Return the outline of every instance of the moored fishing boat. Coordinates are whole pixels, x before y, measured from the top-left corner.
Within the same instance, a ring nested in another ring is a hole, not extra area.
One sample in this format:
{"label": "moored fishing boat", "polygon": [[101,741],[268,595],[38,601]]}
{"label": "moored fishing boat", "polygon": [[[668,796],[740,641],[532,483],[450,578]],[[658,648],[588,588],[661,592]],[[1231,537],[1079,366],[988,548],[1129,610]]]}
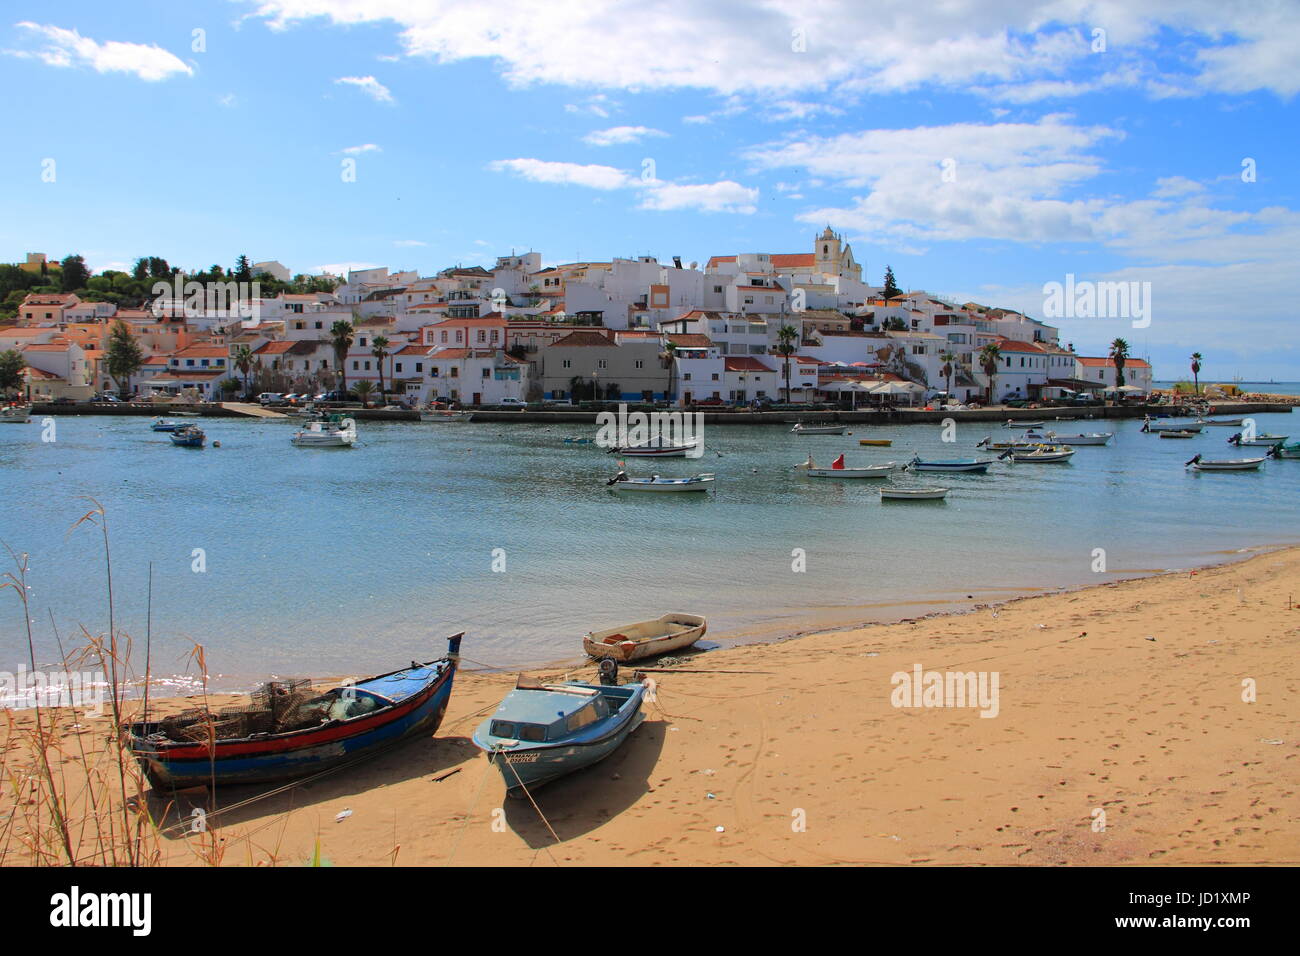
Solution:
{"label": "moored fishing boat", "polygon": [[249,706],[228,708],[220,712],[184,711],[172,717],[131,723],[124,727],[127,745],[154,787],[180,789],[185,787],[260,783],[291,779],[331,769],[386,748],[414,734],[435,732],[445,714],[459,657],[461,633],[449,638],[446,657],[366,679],[316,695],[307,681],[272,681],[253,694]]}
{"label": "moored fishing boat", "polygon": [[1028,451],[1045,443],[1041,441],[1032,441],[1026,438],[1008,441],[993,441],[990,437],[986,437],[976,444],[976,448],[986,448],[990,450],[1023,449]]}
{"label": "moored fishing boat", "polygon": [[1272,457],[1280,459],[1300,459],[1300,442],[1296,442],[1288,444],[1279,442],[1271,448],[1269,453]]}
{"label": "moored fishing boat", "polygon": [[879,489],[882,500],[914,501],[929,500],[943,500],[950,489],[939,487],[915,487],[886,486]]}
{"label": "moored fishing boat", "polygon": [[1279,443],[1285,443],[1289,435],[1276,435],[1264,433],[1257,433],[1252,437],[1248,437],[1243,433],[1236,433],[1227,440],[1228,444],[1239,446],[1271,447]]}
{"label": "moored fishing boat", "polygon": [[807,477],[828,478],[884,478],[899,468],[898,463],[893,461],[877,464],[850,468],[845,466],[843,453],[828,467],[817,468],[811,453],[808,460],[794,467],[803,470]]}
{"label": "moored fishing boat", "polygon": [[1165,431],[1188,431],[1198,433],[1202,430],[1202,424],[1194,422],[1190,423],[1180,423],[1154,424],[1149,417],[1144,420],[1143,426],[1139,431],[1156,434]]}
{"label": "moored fishing boat", "polygon": [[715,480],[715,474],[707,473],[685,478],[666,478],[656,475],[649,477],[632,478],[627,476],[625,472],[621,471],[606,483],[611,491],[647,493],[697,493],[709,491]]}
{"label": "moored fishing boat", "polygon": [[1196,471],[1234,471],[1257,470],[1264,461],[1265,457],[1219,460],[1206,460],[1199,454],[1184,464]]}
{"label": "moored fishing boat", "polygon": [[472,421],[474,413],[466,411],[447,409],[436,409],[427,407],[420,409],[420,421],[426,423],[463,423]]}
{"label": "moored fishing boat", "polygon": [[155,418],[151,425],[151,430],[155,432],[174,432],[179,424],[171,420],[159,417],[161,418]]}
{"label": "moored fishing boat", "polygon": [[676,457],[685,457],[698,446],[698,438],[680,442],[674,442],[660,437],[658,440],[629,446],[617,446],[606,450],[610,454],[618,454],[628,457],[651,457],[655,458]]}
{"label": "moored fishing boat", "polygon": [[1009,449],[998,456],[1000,460],[1010,458],[1011,462],[1024,463],[1063,463],[1068,461],[1075,453],[1074,449],[1068,446],[1058,445],[1039,445],[1031,449]]}
{"label": "moored fishing boat", "polygon": [[1243,423],[1245,419],[1239,418],[1233,419],[1198,419],[1197,423],[1205,426],[1226,427],[1240,427]]}
{"label": "moored fishing boat", "polygon": [[206,435],[197,425],[188,424],[177,426],[168,436],[175,446],[191,448],[203,448],[206,441]]}
{"label": "moored fishing boat", "polygon": [[26,423],[30,421],[31,405],[26,403],[15,403],[0,407],[0,423]]}
{"label": "moored fishing boat", "polygon": [[609,658],[624,663],[683,649],[696,643],[707,631],[707,621],[703,616],[681,613],[669,613],[656,619],[589,632],[583,639],[584,650],[591,657],[601,659]]}
{"label": "moored fishing boat", "polygon": [[905,466],[910,470],[920,472],[978,473],[986,473],[993,460],[973,459],[923,460],[917,455]]}
{"label": "moored fishing boat", "polygon": [[1161,430],[1158,435],[1162,439],[1191,439],[1197,437],[1197,432],[1182,430]]}
{"label": "moored fishing boat", "polygon": [[1005,428],[1016,428],[1029,429],[1045,427],[1046,422],[1041,420],[1031,421],[1021,421],[1009,419],[1001,426]]}
{"label": "moored fishing boat", "polygon": [[812,423],[808,424],[800,422],[791,429],[792,433],[800,435],[843,435],[847,426],[827,423]]}
{"label": "moored fishing boat", "polygon": [[304,427],[293,435],[291,439],[292,444],[297,447],[330,448],[351,448],[358,438],[354,419],[334,415],[326,419],[314,420],[304,423]]}
{"label": "moored fishing boat", "polygon": [[1059,443],[1071,446],[1106,446],[1113,437],[1114,433],[1089,433],[1066,435],[1059,434],[1053,431],[1049,431],[1043,434],[1031,433],[1025,437],[1031,441],[1046,443]]}
{"label": "moored fishing boat", "polygon": [[[503,700],[494,713],[475,730],[472,740],[500,770],[510,797],[520,797],[532,789],[592,765],[612,754],[643,721],[642,703],[648,686],[642,682],[624,684],[542,683],[520,676],[514,689]],[[602,679],[615,680],[616,662],[602,662]]]}
{"label": "moored fishing boat", "polygon": [[892,445],[892,439],[859,439],[858,445],[865,446],[888,447]]}

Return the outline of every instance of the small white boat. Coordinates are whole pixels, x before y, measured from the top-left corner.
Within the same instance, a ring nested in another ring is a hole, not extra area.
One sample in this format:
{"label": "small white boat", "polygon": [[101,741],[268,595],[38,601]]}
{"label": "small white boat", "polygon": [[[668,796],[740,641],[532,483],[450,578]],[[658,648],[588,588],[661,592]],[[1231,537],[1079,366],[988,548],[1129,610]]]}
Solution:
{"label": "small white boat", "polygon": [[169,419],[157,418],[151,423],[151,430],[155,432],[173,432],[179,427],[177,423]]}
{"label": "small white boat", "polygon": [[631,478],[621,471],[606,483],[611,491],[622,492],[667,493],[700,493],[709,491],[715,480],[715,474],[707,473],[685,478],[665,478],[658,475],[640,478]]}
{"label": "small white boat", "polygon": [[883,500],[905,500],[909,501],[922,500],[943,500],[950,489],[938,487],[915,487],[911,488],[890,486],[880,488],[880,495]]}
{"label": "small white boat", "polygon": [[898,463],[894,461],[873,465],[849,468],[844,466],[844,456],[842,453],[829,468],[817,467],[811,454],[808,460],[795,466],[804,471],[806,476],[812,478],[884,478],[899,468]]}
{"label": "small white boat", "polygon": [[1227,427],[1240,427],[1243,423],[1245,419],[1239,418],[1233,419],[1198,419],[1196,423],[1204,426]]}
{"label": "small white boat", "polygon": [[1247,439],[1239,432],[1228,439],[1229,444],[1240,446],[1272,447],[1280,443],[1285,443],[1289,436],[1285,435],[1275,435],[1263,433],[1256,434],[1253,438]]}
{"label": "small white boat", "polygon": [[1029,429],[1043,427],[1046,425],[1046,421],[1021,421],[1009,419],[1001,426],[1005,428],[1020,428]]}
{"label": "small white boat", "polygon": [[1185,430],[1177,430],[1171,431],[1167,430],[1163,430],[1159,432],[1160,439],[1191,439],[1197,437],[1197,433]]}
{"label": "small white boat", "polygon": [[1185,423],[1155,424],[1151,419],[1146,419],[1141,429],[1144,432],[1157,434],[1166,431],[1188,431],[1198,433],[1202,430],[1202,425],[1198,423]]}
{"label": "small white boat", "polygon": [[305,423],[303,429],[295,433],[291,440],[296,447],[332,448],[341,447],[350,447],[355,443],[357,435],[355,422],[352,418],[341,419],[335,418],[328,420],[316,420]]}
{"label": "small white boat", "polygon": [[1031,433],[1026,438],[1033,441],[1052,443],[1062,443],[1071,446],[1106,446],[1113,437],[1113,433],[1088,433],[1068,435],[1060,435],[1053,431],[1049,431],[1041,435]]}
{"label": "small white boat", "polygon": [[800,422],[791,429],[792,433],[800,435],[843,435],[847,426],[830,424],[807,424]]}
{"label": "small white boat", "polygon": [[1075,450],[1069,446],[1055,445],[1040,445],[1028,450],[1010,449],[1004,452],[999,458],[1010,458],[1013,462],[1028,463],[1065,463],[1075,454]]}
{"label": "small white boat", "polygon": [[696,643],[706,633],[707,621],[703,616],[681,613],[670,613],[656,619],[589,632],[583,641],[585,651],[591,657],[599,659],[611,658],[620,662],[630,662],[683,649]]}
{"label": "small white boat", "polygon": [[1184,465],[1198,471],[1233,471],[1256,470],[1265,461],[1265,457],[1221,460],[1204,460],[1201,455],[1197,455]]}
{"label": "small white boat", "polygon": [[471,422],[474,413],[447,409],[420,409],[420,421],[427,423],[458,423]]}
{"label": "small white boat", "polygon": [[628,457],[652,457],[656,458],[677,457],[684,457],[698,445],[698,440],[692,440],[680,443],[675,443],[661,440],[657,442],[633,446],[617,447],[608,450],[608,454],[617,454]]}
{"label": "small white boat", "polygon": [[922,460],[917,454],[907,465],[908,469],[914,471],[943,472],[956,473],[963,472],[986,473],[989,467],[993,463],[993,459],[959,459],[937,460]]}
{"label": "small white boat", "polygon": [[0,408],[0,422],[7,423],[26,423],[30,421],[31,404],[13,404]]}

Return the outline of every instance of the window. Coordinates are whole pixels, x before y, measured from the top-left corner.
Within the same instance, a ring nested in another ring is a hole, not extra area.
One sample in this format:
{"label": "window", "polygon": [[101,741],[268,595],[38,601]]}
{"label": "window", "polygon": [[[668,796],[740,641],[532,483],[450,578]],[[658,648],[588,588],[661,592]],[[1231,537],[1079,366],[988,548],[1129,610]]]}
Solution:
{"label": "window", "polygon": [[368,360],[364,362],[364,369],[365,371],[369,371],[371,367],[371,364]]}
{"label": "window", "polygon": [[447,331],[443,330],[440,334],[441,335],[440,340],[444,344],[448,342],[448,335]]}
{"label": "window", "polygon": [[691,381],[691,373],[685,372],[683,375],[683,381]]}
{"label": "window", "polygon": [[569,369],[573,366],[570,359],[564,359],[562,362],[562,368]]}
{"label": "window", "polygon": [[581,729],[597,721],[599,718],[593,706],[587,705],[569,716],[566,721],[566,729],[571,733]]}
{"label": "window", "polygon": [[483,367],[481,370],[481,377],[485,379],[489,378],[491,373],[491,369],[487,367]]}
{"label": "window", "polygon": [[355,371],[359,369],[359,362],[355,359],[353,362],[353,370]]}
{"label": "window", "polygon": [[397,373],[401,373],[403,369],[402,363],[396,362],[394,365],[394,371]]}
{"label": "window", "polygon": [[634,363],[634,367],[637,369],[644,369],[644,364],[643,360],[636,360]]}
{"label": "window", "polygon": [[323,324],[321,321],[317,321],[313,324],[315,329],[320,330],[323,328]]}
{"label": "window", "polygon": [[724,291],[722,286],[714,286],[712,291],[716,294],[720,294]]}
{"label": "window", "polygon": [[458,367],[452,367],[450,370],[451,377],[459,377],[459,371]]}
{"label": "window", "polygon": [[362,347],[365,347],[367,343],[365,337],[361,337],[358,344]]}
{"label": "window", "polygon": [[538,742],[545,740],[546,732],[546,728],[540,725],[530,724],[518,724],[518,739],[525,741]]}
{"label": "window", "polygon": [[[714,381],[718,381],[720,377],[719,373],[712,373],[711,380]],[[715,393],[715,397],[717,397],[717,393]]]}
{"label": "window", "polygon": [[603,360],[598,360],[597,367],[600,369],[607,369],[607,361],[602,359]]}
{"label": "window", "polygon": [[423,369],[422,368],[422,362],[417,362],[415,365],[415,371],[418,373],[422,373]]}

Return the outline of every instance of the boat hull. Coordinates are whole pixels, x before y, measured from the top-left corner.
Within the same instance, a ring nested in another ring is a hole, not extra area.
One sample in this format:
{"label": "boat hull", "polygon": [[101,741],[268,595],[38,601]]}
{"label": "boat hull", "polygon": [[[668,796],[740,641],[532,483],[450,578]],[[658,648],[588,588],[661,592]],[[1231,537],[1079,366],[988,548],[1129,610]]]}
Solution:
{"label": "boat hull", "polygon": [[612,449],[611,453],[626,457],[660,458],[673,457],[684,457],[696,447],[693,443],[689,445],[656,447],[624,447]]}
{"label": "boat hull", "polygon": [[714,478],[706,478],[697,480],[668,482],[664,481],[657,482],[638,479],[630,479],[616,482],[609,486],[610,490],[619,493],[648,493],[652,494],[661,493],[704,493],[709,491],[713,485]]}
{"label": "boat hull", "polygon": [[1261,458],[1249,459],[1231,460],[1204,462],[1206,461],[1197,462],[1191,465],[1192,469],[1201,472],[1241,471],[1253,471],[1258,469],[1265,459]]}
{"label": "boat hull", "polygon": [[892,439],[859,439],[859,445],[864,446],[869,446],[888,447],[892,445]]}
{"label": "boat hull", "polygon": [[881,489],[881,501],[929,501],[944,500],[949,489],[936,488],[926,489]]}
{"label": "boat hull", "polygon": [[800,435],[843,435],[847,426],[831,427],[824,426],[803,427],[796,426],[791,432]]}
{"label": "boat hull", "polygon": [[874,479],[887,477],[898,469],[895,464],[875,466],[860,468],[846,468],[842,469],[824,468],[807,468],[803,469],[807,477],[814,478]]}
{"label": "boat hull", "polygon": [[975,473],[986,473],[992,462],[988,461],[980,462],[964,462],[958,463],[928,462],[918,461],[908,465],[910,469],[917,472]]}
{"label": "boat hull", "polygon": [[[627,663],[684,649],[693,645],[707,632],[706,618],[696,615],[665,615],[658,620],[593,632],[585,635],[583,641],[584,649],[590,657],[598,659],[612,659],[621,663]],[[638,628],[652,628],[657,625],[679,623],[682,627],[659,636],[639,637],[634,634]],[[604,638],[620,635],[632,631],[627,640],[614,643],[605,643]]]}
{"label": "boat hull", "polygon": [[635,711],[616,729],[600,740],[588,743],[568,744],[519,750],[489,752],[488,757],[501,773],[510,797],[522,798],[525,794],[555,780],[596,764],[614,753],[645,719],[638,700]]}
{"label": "boat hull", "polygon": [[293,779],[327,770],[388,746],[414,734],[435,732],[443,719],[450,698],[456,664],[444,661],[440,675],[416,694],[392,708],[371,715],[327,723],[320,727],[288,734],[217,742],[212,753],[205,744],[155,743],[137,731],[127,735],[128,746],[155,788],[178,789],[203,786],[257,784]]}

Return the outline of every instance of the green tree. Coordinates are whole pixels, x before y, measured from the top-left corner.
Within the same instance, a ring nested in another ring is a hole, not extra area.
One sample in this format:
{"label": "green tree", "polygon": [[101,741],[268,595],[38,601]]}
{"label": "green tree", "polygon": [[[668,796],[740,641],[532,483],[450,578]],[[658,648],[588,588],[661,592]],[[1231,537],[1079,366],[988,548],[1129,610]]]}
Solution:
{"label": "green tree", "polygon": [[1199,372],[1202,366],[1202,355],[1198,352],[1194,352],[1191,357],[1191,368],[1194,378],[1194,387],[1196,394],[1200,395],[1199,382]]}
{"label": "green tree", "polygon": [[939,356],[940,360],[944,362],[941,372],[945,379],[946,383],[945,393],[951,400],[951,381],[957,356],[951,351],[944,351]]}
{"label": "green tree", "polygon": [[898,288],[891,266],[887,265],[884,280],[884,287],[883,296],[887,299],[897,295],[901,294],[902,290]]}
{"label": "green tree", "polygon": [[22,356],[18,351],[12,349],[0,352],[0,395],[8,395],[16,392],[20,392],[24,384],[24,372],[27,366]]}
{"label": "green tree", "polygon": [[244,391],[246,395],[248,391],[248,376],[254,361],[253,353],[247,344],[242,344],[236,348],[233,357],[233,364],[240,372],[243,377]]}
{"label": "green tree", "polygon": [[115,321],[111,327],[106,355],[106,369],[117,384],[120,396],[125,399],[129,389],[129,379],[140,370],[144,361],[143,351],[125,322],[119,319]]}
{"label": "green tree", "polygon": [[1111,343],[1109,356],[1114,363],[1116,370],[1116,388],[1122,388],[1125,384],[1124,371],[1129,354],[1129,344],[1122,338],[1117,338]]}
{"label": "green tree", "polygon": [[72,292],[85,288],[91,276],[81,255],[69,255],[61,261],[61,273],[60,284],[63,292]]}
{"label": "green tree", "polygon": [[370,395],[376,391],[374,383],[367,379],[362,379],[355,383],[352,389],[357,395],[363,405],[368,405]]}
{"label": "green tree", "polygon": [[780,327],[777,332],[778,342],[776,348],[777,352],[783,357],[783,365],[785,400],[786,405],[790,403],[790,356],[796,352],[795,342],[799,333],[793,326],[786,324]]}
{"label": "green tree", "polygon": [[336,368],[341,378],[341,387],[345,392],[347,389],[346,362],[347,355],[354,342],[354,328],[351,322],[344,320],[338,320],[331,326],[331,340],[336,362]]}
{"label": "green tree", "polygon": [[372,337],[372,344],[371,353],[376,359],[379,377],[379,394],[382,402],[386,396],[386,391],[384,373],[384,361],[388,355],[389,340],[383,334]]}
{"label": "green tree", "polygon": [[987,404],[993,405],[994,387],[1001,357],[999,347],[992,342],[983,346],[979,351],[979,360],[981,368],[989,380],[987,399]]}
{"label": "green tree", "polygon": [[251,265],[246,255],[241,255],[237,258],[235,267],[232,271],[231,274],[235,281],[244,282],[248,282],[252,280],[252,274]]}

